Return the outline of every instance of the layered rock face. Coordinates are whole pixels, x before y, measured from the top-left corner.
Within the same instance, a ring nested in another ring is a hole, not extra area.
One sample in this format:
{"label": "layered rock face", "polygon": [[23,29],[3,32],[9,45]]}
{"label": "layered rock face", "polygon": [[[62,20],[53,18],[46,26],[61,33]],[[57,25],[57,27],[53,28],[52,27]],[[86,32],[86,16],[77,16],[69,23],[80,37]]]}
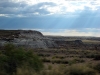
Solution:
{"label": "layered rock face", "polygon": [[54,42],[51,38],[44,37],[43,34],[38,31],[26,30],[0,30],[0,46],[4,46],[3,45],[10,42],[11,43],[15,44],[17,46],[21,46],[26,47],[29,48],[27,47],[32,48],[53,48],[57,47],[57,44],[55,43]]}

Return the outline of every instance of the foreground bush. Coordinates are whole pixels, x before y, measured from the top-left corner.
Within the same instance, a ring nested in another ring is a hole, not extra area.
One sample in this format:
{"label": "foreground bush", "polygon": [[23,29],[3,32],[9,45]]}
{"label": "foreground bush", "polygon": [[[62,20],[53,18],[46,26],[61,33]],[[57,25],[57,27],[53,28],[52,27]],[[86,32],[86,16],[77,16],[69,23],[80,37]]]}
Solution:
{"label": "foreground bush", "polygon": [[100,63],[97,63],[94,67],[95,70],[100,73]]}
{"label": "foreground bush", "polygon": [[94,60],[100,60],[100,54],[96,54],[98,55],[95,55]]}
{"label": "foreground bush", "polygon": [[[45,70],[40,73],[39,75],[97,75],[96,71],[93,69],[88,67],[88,66],[80,64],[75,64],[70,66],[62,65],[58,66],[60,67],[55,67],[53,68],[48,71]],[[98,75],[99,75],[99,74],[98,73]]]}
{"label": "foreground bush", "polygon": [[29,69],[37,72],[41,70],[43,66],[42,62],[41,61],[38,56],[33,53],[33,52],[29,50],[30,51],[25,51],[25,50],[21,48],[17,48],[12,44],[9,44],[5,45],[4,51],[1,51],[0,54],[0,75],[7,75],[5,74],[10,75],[16,74],[18,68],[20,68]]}
{"label": "foreground bush", "polygon": [[84,65],[74,65],[70,66],[67,70],[68,71],[67,75],[96,75],[96,73],[93,69],[88,67]]}

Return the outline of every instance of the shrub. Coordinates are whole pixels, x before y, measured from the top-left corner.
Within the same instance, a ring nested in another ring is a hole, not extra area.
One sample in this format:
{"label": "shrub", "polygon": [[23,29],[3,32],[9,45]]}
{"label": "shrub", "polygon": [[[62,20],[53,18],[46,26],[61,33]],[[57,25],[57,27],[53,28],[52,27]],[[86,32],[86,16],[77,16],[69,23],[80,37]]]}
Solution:
{"label": "shrub", "polygon": [[100,60],[100,54],[98,54],[94,56],[94,60]]}
{"label": "shrub", "polygon": [[93,69],[88,67],[85,65],[77,64],[79,65],[75,64],[70,66],[63,65],[57,66],[59,67],[55,67],[48,71],[47,70],[43,70],[41,74],[39,75],[96,75],[96,73]]}
{"label": "shrub", "polygon": [[86,61],[81,58],[74,58],[73,60],[69,60],[68,63],[70,65],[78,63],[82,63]]}
{"label": "shrub", "polygon": [[100,63],[99,63],[95,65],[94,68],[96,71],[100,73]]}
{"label": "shrub", "polygon": [[50,65],[48,65],[48,70],[51,70],[52,68],[52,66]]}
{"label": "shrub", "polygon": [[54,63],[61,64],[68,64],[68,61],[66,60],[58,60],[54,59],[56,60],[52,60],[53,65]]}
{"label": "shrub", "polygon": [[42,60],[43,62],[50,63],[51,62],[50,59],[44,58]]}
{"label": "shrub", "polygon": [[67,71],[65,71],[65,74],[67,72],[67,75],[96,75],[96,72],[92,69],[84,65],[70,65],[72,66],[68,67]]}
{"label": "shrub", "polygon": [[31,68],[32,70],[36,71],[40,71],[42,69],[43,65],[41,61],[38,56],[33,53],[33,52],[29,50],[30,51],[26,51],[22,48],[17,48],[12,44],[6,44],[4,50],[0,55],[0,73],[3,71],[8,74],[11,75],[12,75],[17,72],[17,68],[19,68],[23,67],[27,69]]}

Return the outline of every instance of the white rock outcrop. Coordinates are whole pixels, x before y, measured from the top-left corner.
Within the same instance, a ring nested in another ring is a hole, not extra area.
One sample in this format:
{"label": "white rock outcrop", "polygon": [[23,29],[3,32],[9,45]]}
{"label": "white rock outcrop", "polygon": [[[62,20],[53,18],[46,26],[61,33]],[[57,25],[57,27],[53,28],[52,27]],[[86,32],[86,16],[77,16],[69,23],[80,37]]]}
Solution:
{"label": "white rock outcrop", "polygon": [[[18,31],[17,29],[16,33],[13,34],[9,36],[9,37],[13,35],[13,39],[14,40],[9,41],[11,40],[7,41],[9,38],[8,38],[4,40],[4,39],[0,41],[0,45],[2,45],[8,42],[10,42],[16,45],[17,46],[23,46],[29,48],[27,47],[32,48],[52,48],[57,47],[57,45],[55,42],[54,44],[54,40],[53,42],[51,38],[48,38],[44,36],[43,35],[42,33],[38,31],[26,30],[20,30]],[[16,36],[17,33],[17,38],[15,37],[14,36]],[[11,39],[11,38],[10,37],[10,39]]]}

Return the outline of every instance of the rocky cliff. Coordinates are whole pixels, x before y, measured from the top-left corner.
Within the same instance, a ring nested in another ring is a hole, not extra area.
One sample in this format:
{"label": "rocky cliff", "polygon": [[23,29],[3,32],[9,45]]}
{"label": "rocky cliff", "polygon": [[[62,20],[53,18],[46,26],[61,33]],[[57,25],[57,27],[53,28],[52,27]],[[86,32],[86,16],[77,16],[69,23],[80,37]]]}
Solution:
{"label": "rocky cliff", "polygon": [[17,46],[22,46],[32,48],[53,48],[57,47],[57,44],[55,43],[54,42],[51,38],[44,37],[42,33],[38,31],[26,30],[0,30],[0,46],[4,46],[3,45],[10,42],[11,43],[15,44]]}
{"label": "rocky cliff", "polygon": [[[83,38],[77,37],[68,37],[54,36],[56,37],[50,36],[44,36],[41,32],[37,31],[29,30],[0,30],[0,46],[4,46],[4,44],[8,43],[12,43],[16,45],[17,46],[22,46],[28,48],[41,48],[45,49],[49,48],[64,49],[75,49],[80,50],[78,49],[91,50],[100,50],[100,43],[94,43],[93,45],[93,41],[90,45],[90,43],[88,44],[89,43],[85,43],[80,39],[85,39],[82,37]],[[97,40],[100,39],[100,38],[94,38],[92,38]]]}

